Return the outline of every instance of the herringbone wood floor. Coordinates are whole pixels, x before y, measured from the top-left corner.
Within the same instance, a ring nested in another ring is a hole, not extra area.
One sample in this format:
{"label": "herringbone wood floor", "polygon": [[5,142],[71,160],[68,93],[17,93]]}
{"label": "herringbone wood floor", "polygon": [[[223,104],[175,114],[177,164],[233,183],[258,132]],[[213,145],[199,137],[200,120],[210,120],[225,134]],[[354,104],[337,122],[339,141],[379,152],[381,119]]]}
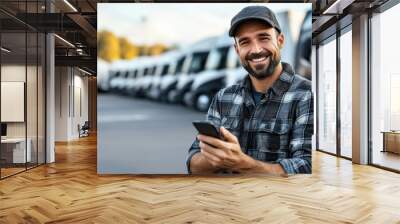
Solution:
{"label": "herringbone wood floor", "polygon": [[268,176],[204,177],[156,176],[131,176],[127,175],[111,176],[97,176],[96,171],[96,140],[94,136],[73,142],[56,145],[56,163],[40,167],[7,179],[0,181],[0,223],[179,223],[355,223],[400,223],[400,175],[368,166],[351,165],[351,162],[318,152],[313,154],[313,174],[292,176],[288,178]]}

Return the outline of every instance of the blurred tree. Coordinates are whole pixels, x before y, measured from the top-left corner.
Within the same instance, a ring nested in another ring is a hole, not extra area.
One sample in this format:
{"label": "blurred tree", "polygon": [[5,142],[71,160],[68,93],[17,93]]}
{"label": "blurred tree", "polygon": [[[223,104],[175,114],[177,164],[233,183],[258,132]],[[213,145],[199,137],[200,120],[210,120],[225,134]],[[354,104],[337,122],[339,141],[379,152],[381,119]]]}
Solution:
{"label": "blurred tree", "polygon": [[102,31],[98,33],[97,38],[97,45],[98,53],[99,57],[109,62],[116,60],[120,58],[120,46],[118,37],[115,36],[112,32],[106,31]]}
{"label": "blurred tree", "polygon": [[149,55],[149,46],[145,45],[141,45],[140,48],[140,55],[143,56]]}
{"label": "blurred tree", "polygon": [[140,52],[138,51],[140,51],[139,47],[129,42],[129,40],[123,37],[119,39],[120,47],[120,58],[123,59],[132,59],[138,56]]}
{"label": "blurred tree", "polygon": [[[98,56],[103,59],[109,62],[120,59],[124,59],[127,60],[135,58],[139,56],[154,56],[159,55],[171,49],[162,44],[148,45],[136,45],[131,43],[127,38],[123,37],[119,38],[116,35],[109,31],[102,31],[97,33],[97,38]],[[172,46],[173,50],[176,46]]]}
{"label": "blurred tree", "polygon": [[167,47],[165,45],[161,44],[156,44],[151,46],[148,53],[152,56],[159,55],[167,50]]}

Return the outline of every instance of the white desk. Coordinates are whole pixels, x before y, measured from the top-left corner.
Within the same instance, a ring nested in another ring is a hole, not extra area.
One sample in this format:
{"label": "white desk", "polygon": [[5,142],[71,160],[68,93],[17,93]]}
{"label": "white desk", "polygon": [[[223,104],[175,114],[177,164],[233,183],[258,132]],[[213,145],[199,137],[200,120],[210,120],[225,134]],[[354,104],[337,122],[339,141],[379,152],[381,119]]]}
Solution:
{"label": "white desk", "polygon": [[[13,158],[12,162],[15,163],[20,163],[31,162],[31,146],[32,142],[30,138],[27,138],[27,145],[26,149],[27,149],[25,152],[25,138],[8,138],[4,139],[1,139],[1,144],[4,145],[14,145],[13,150]],[[27,158],[27,161],[25,161],[25,158]]]}

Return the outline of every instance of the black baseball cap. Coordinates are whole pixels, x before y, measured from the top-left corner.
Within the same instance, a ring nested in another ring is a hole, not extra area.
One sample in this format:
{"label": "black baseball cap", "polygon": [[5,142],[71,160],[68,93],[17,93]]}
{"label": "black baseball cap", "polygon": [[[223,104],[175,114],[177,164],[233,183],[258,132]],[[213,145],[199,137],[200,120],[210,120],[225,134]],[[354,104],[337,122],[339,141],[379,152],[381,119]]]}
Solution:
{"label": "black baseball cap", "polygon": [[246,21],[251,20],[259,20],[267,23],[272,27],[273,27],[280,33],[281,33],[281,29],[273,11],[272,11],[268,8],[264,6],[249,6],[244,8],[240,11],[240,12],[233,17],[231,21],[231,26],[229,30],[229,36],[233,37],[234,36],[236,31],[240,24]]}

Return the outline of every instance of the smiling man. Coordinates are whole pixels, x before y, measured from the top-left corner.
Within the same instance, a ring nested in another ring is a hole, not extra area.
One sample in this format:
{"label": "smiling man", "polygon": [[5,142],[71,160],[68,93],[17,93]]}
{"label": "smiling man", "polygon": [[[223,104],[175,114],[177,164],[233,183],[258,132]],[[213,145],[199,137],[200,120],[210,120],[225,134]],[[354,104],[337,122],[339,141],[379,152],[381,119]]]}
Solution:
{"label": "smiling man", "polygon": [[189,150],[187,161],[188,172],[196,174],[217,173],[263,173],[280,175],[284,174],[311,173],[312,169],[311,158],[311,139],[313,132],[313,95],[311,91],[311,82],[295,74],[291,66],[281,61],[280,51],[284,46],[284,36],[281,32],[280,26],[274,14],[269,8],[261,6],[251,6],[243,9],[232,19],[229,34],[235,41],[235,48],[242,65],[249,74],[243,82],[223,89],[218,92],[211,103],[207,116],[207,120],[220,127],[223,139],[219,139],[199,134]]}

